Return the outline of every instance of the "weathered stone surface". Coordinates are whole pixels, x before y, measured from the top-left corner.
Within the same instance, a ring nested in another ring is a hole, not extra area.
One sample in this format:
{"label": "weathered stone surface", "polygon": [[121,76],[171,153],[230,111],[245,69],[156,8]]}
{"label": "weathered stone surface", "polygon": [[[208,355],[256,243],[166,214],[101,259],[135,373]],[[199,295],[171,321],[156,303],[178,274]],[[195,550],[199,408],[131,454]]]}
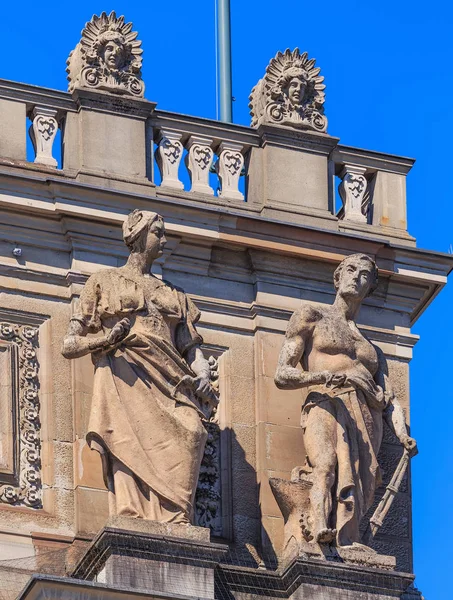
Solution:
{"label": "weathered stone surface", "polygon": [[108,92],[142,97],[144,93],[144,86],[141,76],[142,51],[141,42],[137,41],[137,32],[132,32],[132,23],[125,23],[124,15],[118,18],[113,10],[108,16],[104,11],[98,18],[95,14],[82,31],[82,38],[70,55],[67,62],[67,69],[69,84],[68,88],[71,93],[77,87],[110,91]]}
{"label": "weathered stone surface", "polygon": [[252,126],[257,126],[263,123],[270,123],[282,125],[287,125],[324,132],[327,127],[327,120],[323,113],[323,106],[325,99],[323,79],[319,74],[320,69],[314,67],[315,59],[308,59],[307,53],[300,54],[299,48],[291,52],[288,48],[284,53],[278,52],[275,58],[271,60],[265,75],[252,90],[250,97],[250,105],[252,120]]}
{"label": "weathered stone surface", "polygon": [[[415,442],[407,433],[403,411],[392,390],[385,358],[358,330],[355,320],[362,302],[377,286],[377,268],[373,260],[365,255],[352,255],[341,262],[333,275],[337,295],[332,308],[304,304],[291,318],[274,380],[278,388],[286,389],[306,388],[309,392],[302,411],[302,424],[307,457],[305,466],[294,468],[291,482],[271,479],[271,486],[285,519],[285,555],[296,545],[304,553],[308,544],[314,546],[328,544],[352,548],[351,552],[359,551],[362,536],[359,529],[362,518],[373,503],[380,476],[377,457],[381,443],[384,418],[405,448],[401,462],[395,453],[385,455],[390,461],[388,472],[402,473],[395,480],[395,475],[370,523],[372,536],[379,529],[402,482],[409,456],[416,452]],[[367,550],[362,548],[363,563],[368,560]],[[336,492],[334,500],[331,492],[335,486]],[[369,561],[374,553],[369,550]]]}
{"label": "weathered stone surface", "polygon": [[[63,356],[71,359],[91,354],[96,365],[91,412],[87,435],[88,445],[102,455],[104,479],[109,491],[111,514],[166,522],[187,523],[193,520],[195,491],[207,433],[200,419],[208,419],[217,402],[217,396],[210,382],[211,369],[200,348],[202,340],[194,327],[200,316],[194,304],[181,291],[150,275],[152,263],[161,255],[166,241],[163,219],[155,213],[135,210],[125,220],[123,228],[124,240],[131,253],[125,267],[101,271],[89,279],[82,293],[78,310],[71,320],[63,346]],[[102,336],[90,337],[86,335],[103,332]],[[151,380],[153,393],[148,392]]]}

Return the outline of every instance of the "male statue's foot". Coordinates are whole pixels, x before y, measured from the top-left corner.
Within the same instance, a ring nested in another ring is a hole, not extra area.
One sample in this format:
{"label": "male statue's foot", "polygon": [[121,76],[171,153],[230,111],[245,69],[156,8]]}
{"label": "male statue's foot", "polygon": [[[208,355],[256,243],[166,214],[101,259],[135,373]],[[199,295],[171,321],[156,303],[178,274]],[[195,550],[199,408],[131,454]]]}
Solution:
{"label": "male statue's foot", "polygon": [[317,533],[316,537],[316,541],[319,543],[330,543],[334,541],[336,537],[337,531],[336,529],[324,528],[326,529],[322,529]]}

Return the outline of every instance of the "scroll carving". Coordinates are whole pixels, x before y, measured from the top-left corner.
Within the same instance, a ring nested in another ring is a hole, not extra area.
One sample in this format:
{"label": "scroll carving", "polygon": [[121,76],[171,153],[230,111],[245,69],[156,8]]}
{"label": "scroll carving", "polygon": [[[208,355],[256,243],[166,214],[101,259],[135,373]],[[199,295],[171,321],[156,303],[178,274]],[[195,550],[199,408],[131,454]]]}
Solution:
{"label": "scroll carving", "polygon": [[38,329],[31,326],[0,322],[0,340],[11,346],[14,359],[12,378],[15,383],[10,387],[13,394],[12,402],[16,404],[18,427],[18,442],[17,447],[19,472],[13,474],[16,481],[2,484],[2,478],[0,474],[0,502],[15,505],[42,508],[42,490],[40,468],[40,455],[41,449],[40,428],[39,375],[39,365],[36,352],[38,345]]}

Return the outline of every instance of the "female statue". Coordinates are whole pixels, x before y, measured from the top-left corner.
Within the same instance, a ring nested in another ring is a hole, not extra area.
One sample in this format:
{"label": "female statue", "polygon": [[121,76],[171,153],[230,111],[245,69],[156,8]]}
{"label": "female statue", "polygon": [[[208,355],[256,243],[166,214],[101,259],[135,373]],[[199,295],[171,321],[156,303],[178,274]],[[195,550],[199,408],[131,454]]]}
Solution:
{"label": "female statue", "polygon": [[372,505],[376,488],[380,481],[380,475],[377,457],[382,440],[384,418],[410,454],[416,453],[416,442],[407,433],[403,411],[392,390],[388,379],[386,362],[383,354],[362,335],[356,325],[355,320],[362,302],[377,287],[377,267],[371,258],[363,254],[355,254],[344,259],[335,271],[334,282],[337,293],[333,306],[305,304],[293,315],[289,323],[275,378],[276,385],[282,389],[308,388],[309,392],[302,410],[302,423],[308,467],[311,471],[309,534],[318,543],[336,542],[340,547],[360,542],[359,525],[361,519]]}
{"label": "female statue", "polygon": [[[195,491],[207,434],[202,421],[218,400],[210,384],[210,367],[200,348],[202,340],[195,327],[200,315],[192,301],[180,290],[150,274],[153,261],[161,255],[166,242],[163,218],[153,212],[134,210],[127,218],[123,226],[124,240],[131,252],[125,267],[101,270],[89,278],[81,294],[78,312],[72,317],[62,351],[66,358],[73,359],[90,353],[95,366],[93,395],[87,439],[91,448],[101,453],[105,478],[111,500],[109,511],[113,514],[176,523],[192,522]],[[101,333],[99,337],[87,337],[88,333]]]}

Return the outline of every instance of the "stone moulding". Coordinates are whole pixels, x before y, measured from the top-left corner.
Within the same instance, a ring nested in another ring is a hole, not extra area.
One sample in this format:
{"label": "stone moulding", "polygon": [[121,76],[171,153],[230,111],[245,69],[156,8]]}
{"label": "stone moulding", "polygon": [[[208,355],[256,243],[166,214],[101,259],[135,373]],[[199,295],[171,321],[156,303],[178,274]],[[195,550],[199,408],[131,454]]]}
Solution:
{"label": "stone moulding", "polygon": [[67,91],[72,92],[77,88],[85,88],[102,90],[117,94],[144,97],[144,84],[141,78],[142,53],[141,42],[136,39],[138,34],[132,31],[132,23],[125,23],[124,16],[116,18],[116,14],[113,10],[108,16],[104,11],[100,16],[94,15],[82,31],[82,36],[81,40],[70,54],[67,61],[67,69],[69,85]]}
{"label": "stone moulding", "polygon": [[293,52],[287,49],[284,53],[280,52],[271,60],[264,76],[251,91],[249,107],[252,119],[251,126],[256,127],[264,123],[270,123],[312,130],[319,132],[325,132],[327,127],[327,119],[324,115],[325,87],[323,83],[324,78],[319,75],[320,68],[315,67],[315,59],[309,59],[305,51],[302,55],[297,47]]}
{"label": "stone moulding", "polygon": [[39,364],[37,360],[38,334],[38,328],[28,325],[20,325],[2,321],[0,325],[0,340],[10,346],[14,357],[11,367],[13,384],[12,389],[13,396],[12,403],[17,416],[18,426],[18,468],[19,472],[14,474],[16,482],[3,483],[0,473],[0,503],[37,508],[42,508],[42,488],[40,470],[40,455],[41,447],[39,414],[40,410],[39,393]]}

